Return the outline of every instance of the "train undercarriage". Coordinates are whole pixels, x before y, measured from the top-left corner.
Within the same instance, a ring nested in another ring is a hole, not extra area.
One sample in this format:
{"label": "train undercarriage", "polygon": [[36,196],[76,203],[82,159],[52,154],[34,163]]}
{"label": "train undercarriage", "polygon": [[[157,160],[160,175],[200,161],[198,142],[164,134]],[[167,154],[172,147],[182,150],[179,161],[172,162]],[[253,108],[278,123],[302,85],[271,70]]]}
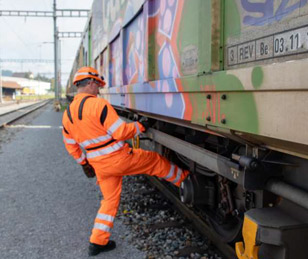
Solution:
{"label": "train undercarriage", "polygon": [[[179,199],[189,207],[195,210],[224,243],[228,243],[235,248],[238,258],[302,259],[306,258],[305,246],[308,239],[308,176],[304,169],[308,167],[308,161],[300,157],[269,149],[256,142],[248,141],[237,136],[195,127],[191,125],[184,125],[182,121],[142,113],[138,116],[148,116],[153,122],[153,126],[144,137],[140,138],[140,146],[145,149],[156,151],[181,167],[190,170],[191,174],[182,184],[179,191]],[[137,119],[137,114],[118,107],[119,114],[123,117],[132,120]]]}

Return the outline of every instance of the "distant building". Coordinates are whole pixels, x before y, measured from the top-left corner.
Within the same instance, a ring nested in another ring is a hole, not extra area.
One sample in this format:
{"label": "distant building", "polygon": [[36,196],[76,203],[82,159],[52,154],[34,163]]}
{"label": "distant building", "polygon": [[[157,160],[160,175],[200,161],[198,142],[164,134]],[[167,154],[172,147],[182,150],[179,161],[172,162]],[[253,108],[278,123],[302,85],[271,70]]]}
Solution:
{"label": "distant building", "polygon": [[21,92],[23,88],[22,86],[15,82],[9,81],[2,81],[2,95],[4,100],[6,101],[15,100],[16,95],[19,95]]}
{"label": "distant building", "polygon": [[33,94],[38,95],[44,95],[49,93],[51,87],[51,83],[47,82],[40,81],[31,79],[15,77],[9,77],[3,76],[2,79],[2,81],[14,82],[21,86],[23,90],[21,93],[24,94],[29,95]]}

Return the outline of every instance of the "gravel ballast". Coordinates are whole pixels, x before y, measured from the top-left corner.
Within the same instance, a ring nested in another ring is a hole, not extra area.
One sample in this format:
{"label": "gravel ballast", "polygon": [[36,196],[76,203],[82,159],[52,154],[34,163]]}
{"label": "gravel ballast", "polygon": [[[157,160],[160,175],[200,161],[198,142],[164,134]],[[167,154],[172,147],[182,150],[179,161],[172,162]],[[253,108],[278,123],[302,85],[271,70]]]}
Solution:
{"label": "gravel ballast", "polygon": [[129,229],[120,236],[139,249],[146,252],[146,258],[152,259],[157,258],[175,258],[186,259],[184,258],[221,259],[223,258],[212,245],[211,247],[209,240],[200,235],[185,218],[174,209],[173,205],[160,194],[155,188],[150,185],[145,176],[137,176],[133,177],[124,177],[123,182],[122,197],[118,217]]}

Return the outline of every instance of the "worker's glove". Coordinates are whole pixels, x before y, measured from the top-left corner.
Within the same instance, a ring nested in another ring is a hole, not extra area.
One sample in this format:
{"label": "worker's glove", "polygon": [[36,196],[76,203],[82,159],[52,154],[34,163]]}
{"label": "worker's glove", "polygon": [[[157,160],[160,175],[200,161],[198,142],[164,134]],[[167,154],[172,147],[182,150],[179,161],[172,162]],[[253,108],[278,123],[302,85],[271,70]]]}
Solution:
{"label": "worker's glove", "polygon": [[82,166],[83,170],[85,174],[88,178],[94,178],[95,176],[95,171],[93,167],[89,164],[87,160],[85,161],[87,162],[83,165]]}
{"label": "worker's glove", "polygon": [[150,128],[155,122],[155,120],[147,118],[148,117],[141,117],[141,119],[139,121],[145,129],[144,133],[145,132],[149,129],[147,128]]}

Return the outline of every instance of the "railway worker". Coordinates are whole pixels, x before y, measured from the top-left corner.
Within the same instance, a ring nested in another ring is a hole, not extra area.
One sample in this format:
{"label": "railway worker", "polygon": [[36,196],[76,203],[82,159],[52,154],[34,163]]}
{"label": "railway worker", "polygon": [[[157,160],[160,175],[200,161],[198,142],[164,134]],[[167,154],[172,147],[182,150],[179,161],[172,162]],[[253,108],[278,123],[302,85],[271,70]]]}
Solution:
{"label": "railway worker", "polygon": [[119,206],[122,181],[123,175],[129,175],[146,174],[163,178],[171,182],[177,186],[188,176],[189,172],[181,169],[157,153],[138,149],[132,150],[125,141],[141,133],[146,131],[150,124],[146,121],[142,122],[125,123],[117,114],[113,107],[104,98],[97,98],[100,88],[105,85],[104,78],[99,76],[98,71],[90,67],[82,67],[76,72],[73,83],[77,86],[77,94],[63,115],[63,135],[66,148],[70,155],[82,166],[83,170],[87,177],[97,177],[97,182],[103,195],[103,199],[95,220],[94,225],[90,239],[89,254],[91,256],[114,249],[116,246],[115,241],[109,240],[111,228]]}

